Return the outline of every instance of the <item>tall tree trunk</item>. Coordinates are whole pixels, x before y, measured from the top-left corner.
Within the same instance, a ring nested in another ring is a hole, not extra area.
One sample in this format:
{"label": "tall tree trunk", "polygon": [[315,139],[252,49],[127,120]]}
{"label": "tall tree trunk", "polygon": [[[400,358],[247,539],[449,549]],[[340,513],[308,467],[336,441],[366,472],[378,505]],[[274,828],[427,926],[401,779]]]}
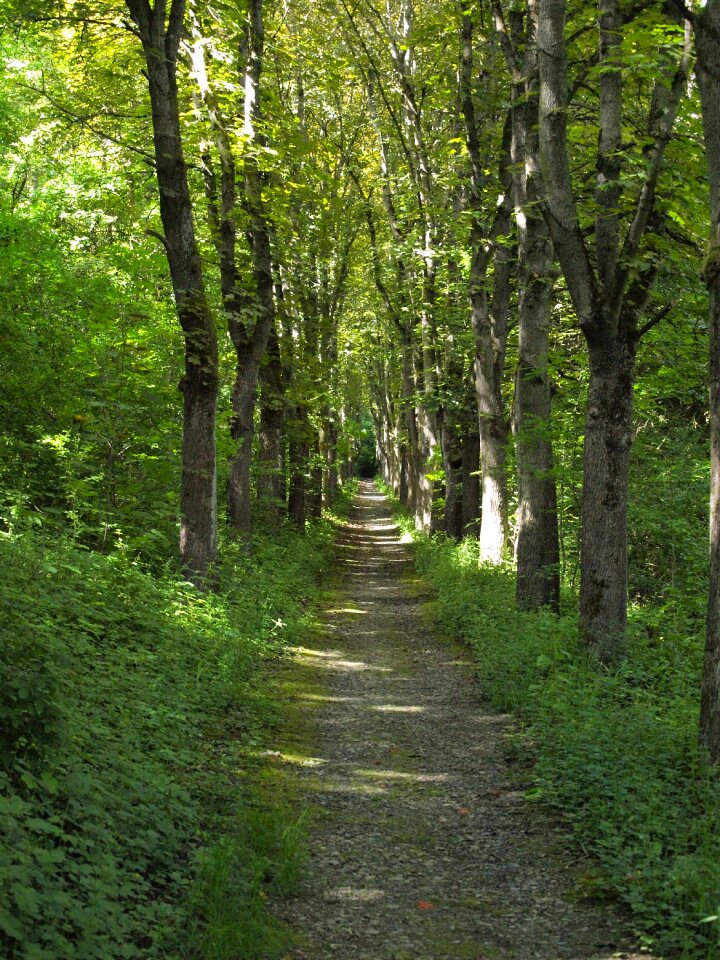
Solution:
{"label": "tall tree trunk", "polygon": [[447,411],[442,418],[442,431],[441,435],[442,445],[443,463],[445,475],[445,497],[444,530],[447,536],[457,540],[463,539],[462,492],[462,470],[463,464],[462,445],[456,424]]}
{"label": "tall tree trunk", "polygon": [[[507,313],[509,297],[509,252],[500,241],[509,230],[511,187],[511,177],[509,161],[510,124],[506,122],[502,139],[500,168],[501,194],[491,231],[487,229],[483,197],[487,187],[484,159],[482,155],[473,84],[473,22],[470,15],[463,13],[461,30],[462,50],[460,77],[460,92],[471,171],[471,188],[470,205],[472,210],[470,288],[471,320],[475,341],[475,380],[479,425],[482,503],[480,534],[480,559],[485,562],[500,563],[506,551],[507,535],[507,492],[506,469],[508,428],[503,406],[501,389],[507,339]],[[492,302],[487,291],[487,275],[490,262],[489,250],[495,246],[495,265]]]}
{"label": "tall tree trunk", "polygon": [[183,0],[173,0],[166,25],[164,3],[156,3],[153,9],[143,0],[127,0],[127,6],[142,41],[151,104],[155,163],[166,254],[171,276],[177,315],[185,339],[184,374],[181,386],[183,397],[183,431],[180,509],[180,551],[181,563],[189,578],[198,585],[203,586],[217,557],[217,513],[215,427],[218,386],[218,351],[214,320],[205,292],[201,263],[194,228],[192,205],[183,153],[176,72],[178,51],[184,23],[185,7]]}
{"label": "tall tree trunk", "polygon": [[300,530],[304,530],[307,514],[307,482],[306,473],[309,454],[309,444],[307,438],[307,413],[303,405],[298,405],[295,410],[295,414],[290,425],[289,456],[289,468],[288,515],[293,522]]}
{"label": "tall tree trunk", "polygon": [[554,478],[550,420],[551,406],[551,388],[548,371],[548,356],[553,253],[550,237],[540,209],[538,124],[538,81],[535,36],[537,20],[537,1],[528,0],[526,16],[520,10],[512,14],[508,54],[509,66],[513,75],[512,100],[512,157],[518,244],[518,305],[519,351],[515,390],[515,419],[517,442],[518,497],[516,558],[517,562],[516,601],[519,609],[533,609],[545,606],[559,609],[559,546],[556,487]]}
{"label": "tall tree trunk", "polygon": [[422,472],[421,454],[419,449],[418,428],[414,403],[415,386],[412,368],[412,346],[409,340],[409,336],[406,331],[402,349],[402,382],[403,394],[402,398],[405,422],[406,436],[406,453],[407,509],[411,515],[416,515],[421,496],[420,489],[420,480]]}
{"label": "tall tree trunk", "polygon": [[710,534],[710,574],[705,655],[702,684],[700,719],[700,741],[716,764],[720,761],[720,4],[719,0],[708,0],[705,9],[695,15],[694,20],[697,48],[697,77],[701,97],[705,142],[709,170],[711,229],[704,275],[710,297],[710,421],[711,441]]}
{"label": "tall tree trunk", "polygon": [[263,67],[264,39],[262,0],[250,0],[248,11],[248,52],[244,82],[245,110],[244,134],[249,145],[244,160],[245,197],[249,218],[248,238],[251,246],[257,313],[253,323],[247,315],[237,318],[230,331],[236,351],[236,374],[232,399],[233,407],[232,436],[237,442],[237,452],[231,464],[228,489],[228,506],[231,523],[240,533],[249,533],[251,521],[251,471],[254,431],[254,417],[260,368],[274,321],[275,309],[273,291],[274,286],[270,231],[264,211],[262,192],[262,178],[255,155],[257,134],[256,125],[261,116],[260,82]]}
{"label": "tall tree trunk", "polygon": [[465,432],[463,436],[462,449],[462,537],[479,537],[480,501],[480,442],[478,432],[473,422]]}

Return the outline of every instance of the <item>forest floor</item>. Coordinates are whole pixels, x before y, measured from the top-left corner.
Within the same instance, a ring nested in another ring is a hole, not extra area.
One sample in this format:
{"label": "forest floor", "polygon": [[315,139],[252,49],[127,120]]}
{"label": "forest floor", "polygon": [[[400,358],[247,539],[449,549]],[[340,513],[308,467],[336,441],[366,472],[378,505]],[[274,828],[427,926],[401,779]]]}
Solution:
{"label": "forest floor", "polygon": [[605,960],[635,957],[623,917],[613,906],[582,901],[572,894],[585,865],[564,844],[561,832],[538,807],[524,799],[529,773],[508,760],[507,744],[512,722],[484,706],[467,650],[433,633],[422,611],[427,592],[414,576],[410,549],[401,542],[386,500],[371,483],[362,483],[352,515],[342,529],[337,548],[337,577],[326,598],[320,628],[310,646],[296,649],[276,677],[286,710],[277,749],[269,755],[269,774],[290,782],[301,807],[310,810],[309,862],[299,891],[272,903],[272,911],[293,929],[296,944],[285,957],[312,960],[532,960]]}

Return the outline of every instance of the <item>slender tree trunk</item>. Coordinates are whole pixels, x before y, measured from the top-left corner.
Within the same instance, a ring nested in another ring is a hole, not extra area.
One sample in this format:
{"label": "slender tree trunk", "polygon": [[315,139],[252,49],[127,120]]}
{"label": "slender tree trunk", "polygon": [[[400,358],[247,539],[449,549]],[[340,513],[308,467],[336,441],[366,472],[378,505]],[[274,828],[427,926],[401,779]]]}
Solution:
{"label": "slender tree trunk", "polygon": [[551,388],[548,371],[548,356],[553,254],[551,240],[538,203],[543,191],[536,188],[539,176],[538,111],[538,83],[535,32],[537,17],[536,0],[528,0],[526,18],[521,12],[511,13],[513,50],[509,66],[517,70],[524,49],[521,74],[513,82],[512,133],[512,158],[518,241],[518,303],[519,353],[515,392],[518,492],[516,560],[517,564],[516,599],[519,609],[533,609],[545,606],[559,609],[559,546],[556,487],[554,478],[550,420],[551,406]]}
{"label": "slender tree trunk", "polygon": [[462,469],[463,465],[462,444],[455,424],[450,416],[446,413],[442,419],[442,449],[445,478],[445,499],[444,530],[447,536],[457,540],[461,540],[463,535],[462,494]]}
{"label": "slender tree trunk", "polygon": [[704,10],[694,16],[697,50],[697,75],[702,105],[705,142],[709,170],[711,229],[704,275],[710,298],[710,426],[711,438],[710,533],[710,574],[705,655],[702,684],[700,719],[700,741],[716,764],[720,761],[720,4],[719,0],[708,0]]}
{"label": "slender tree trunk", "polygon": [[415,407],[413,401],[415,386],[412,368],[412,347],[406,334],[403,344],[402,367],[403,404],[407,439],[406,452],[407,509],[412,515],[416,515],[421,496],[420,489],[420,478],[422,469]]}
{"label": "slender tree trunk", "polygon": [[480,442],[478,432],[473,423],[463,436],[462,451],[462,537],[475,537],[479,535],[480,504]]}
{"label": "slender tree trunk", "polygon": [[248,53],[245,76],[245,115],[244,134],[250,146],[244,158],[245,197],[250,220],[248,234],[252,253],[254,281],[258,313],[252,326],[246,315],[233,325],[231,332],[237,355],[235,384],[233,390],[233,419],[231,433],[239,445],[230,469],[228,492],[228,506],[231,524],[241,533],[249,533],[251,521],[251,471],[254,431],[254,417],[260,368],[274,322],[275,308],[273,292],[274,285],[270,233],[264,210],[262,191],[262,178],[255,155],[256,125],[261,116],[260,99],[260,83],[263,65],[264,39],[262,0],[250,0],[248,15]]}
{"label": "slender tree trunk", "polygon": [[289,444],[289,463],[290,475],[288,497],[288,515],[293,522],[300,530],[304,530],[307,513],[307,483],[306,472],[309,453],[309,446],[306,436],[306,412],[303,406],[298,406],[291,427],[291,438]]}
{"label": "slender tree trunk", "polygon": [[199,586],[205,585],[217,555],[217,513],[215,427],[218,386],[218,355],[215,325],[205,292],[200,258],[194,228],[192,205],[183,153],[176,73],[178,50],[184,23],[185,5],[181,0],[173,0],[166,26],[165,17],[166,5],[157,3],[153,9],[142,0],[127,0],[127,6],[141,36],[151,103],[155,161],[165,248],[171,276],[177,315],[185,340],[184,374],[181,384],[183,396],[183,431],[180,509],[180,551],[181,563],[189,578]]}
{"label": "slender tree trunk", "polygon": [[[470,287],[471,320],[475,341],[475,380],[479,426],[480,456],[482,473],[481,490],[480,561],[500,564],[506,551],[507,535],[507,493],[506,468],[508,427],[504,413],[501,390],[507,339],[507,313],[509,297],[509,252],[499,240],[509,229],[511,182],[509,159],[510,127],[506,122],[501,148],[500,177],[502,192],[491,231],[487,230],[483,198],[487,179],[480,141],[473,86],[473,23],[470,15],[462,14],[461,47],[460,94],[466,131],[466,140],[471,169],[471,204],[472,209]],[[489,249],[495,247],[495,265],[492,303],[487,291],[487,274],[490,261]]]}
{"label": "slender tree trunk", "polygon": [[282,435],[285,402],[282,367],[277,332],[273,323],[268,341],[266,357],[260,371],[261,387],[258,468],[258,493],[260,501],[264,503],[271,514],[278,519],[282,514],[285,501],[284,478],[283,474]]}
{"label": "slender tree trunk", "polygon": [[337,426],[331,414],[326,418],[324,429],[325,465],[325,475],[323,481],[323,502],[326,509],[331,506],[337,495],[338,480],[337,459]]}

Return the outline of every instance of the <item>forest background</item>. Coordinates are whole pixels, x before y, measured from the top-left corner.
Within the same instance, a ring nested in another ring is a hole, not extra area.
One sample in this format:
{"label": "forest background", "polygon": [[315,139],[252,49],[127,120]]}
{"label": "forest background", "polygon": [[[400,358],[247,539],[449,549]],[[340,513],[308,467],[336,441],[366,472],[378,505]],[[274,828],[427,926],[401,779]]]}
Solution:
{"label": "forest background", "polygon": [[[121,2],[4,3],[0,95],[0,356],[3,758],[0,778],[8,857],[0,872],[0,937],[7,957],[264,956],[278,943],[262,907],[268,876],[289,883],[296,839],[283,830],[285,803],[237,786],[236,761],[265,735],[268,712],[258,670],[307,627],[306,606],[329,559],[330,509],[354,472],[375,469],[409,513],[420,568],[434,582],[438,622],[474,646],[488,695],[521,718],[519,747],[536,761],[532,796],[558,808],[597,862],[580,895],[624,897],[647,945],[681,957],[720,957],[718,795],[712,764],[720,754],[720,472],[712,465],[720,453],[717,261],[720,200],[720,6],[654,2],[400,3]],[[707,558],[708,492],[712,472],[711,565]]]}

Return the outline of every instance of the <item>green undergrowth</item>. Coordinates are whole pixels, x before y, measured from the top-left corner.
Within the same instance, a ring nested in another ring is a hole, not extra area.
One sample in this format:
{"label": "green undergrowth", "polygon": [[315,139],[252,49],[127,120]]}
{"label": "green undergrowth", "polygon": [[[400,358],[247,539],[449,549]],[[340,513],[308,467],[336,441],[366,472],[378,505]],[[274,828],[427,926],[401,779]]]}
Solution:
{"label": "green undergrowth", "polygon": [[580,880],[575,894],[594,898],[619,896],[630,908],[640,940],[657,955],[707,960],[720,959],[720,794],[697,749],[698,690],[702,655],[702,611],[687,598],[668,598],[662,606],[634,608],[631,612],[629,657],[616,672],[599,671],[588,664],[577,645],[577,620],[575,614],[519,613],[514,608],[514,572],[509,568],[478,568],[476,544],[418,537],[416,551],[418,569],[435,590],[429,612],[443,631],[469,644],[475,652],[479,677],[488,700],[498,709],[512,712],[521,720],[515,742],[510,744],[534,763],[534,785],[527,795],[559,811],[595,864]]}
{"label": "green undergrowth", "polygon": [[311,629],[312,601],[330,556],[333,526],[325,521],[310,528],[304,537],[286,528],[271,538],[256,537],[250,552],[237,545],[225,545],[219,592],[205,597],[175,575],[153,576],[129,557],[97,555],[62,539],[47,540],[30,531],[0,536],[0,627],[3,639],[0,662],[0,955],[6,960],[141,960],[145,958],[217,960],[274,956],[285,936],[269,919],[264,904],[269,889],[291,887],[302,855],[302,830],[291,797],[265,790],[255,770],[274,715],[263,666]]}

